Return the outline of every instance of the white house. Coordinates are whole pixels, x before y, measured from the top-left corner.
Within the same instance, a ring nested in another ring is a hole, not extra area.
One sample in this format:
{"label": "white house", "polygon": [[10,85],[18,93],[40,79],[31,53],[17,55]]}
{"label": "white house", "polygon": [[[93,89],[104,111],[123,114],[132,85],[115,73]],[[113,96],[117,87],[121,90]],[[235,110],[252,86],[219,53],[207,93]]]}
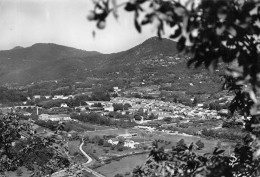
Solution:
{"label": "white house", "polygon": [[32,113],[26,112],[24,112],[23,115],[26,116],[31,116]]}
{"label": "white house", "polygon": [[47,120],[56,121],[67,121],[72,120],[69,115],[65,114],[50,115],[48,114],[42,114],[40,115],[39,116],[39,120],[49,121]]}
{"label": "white house", "polygon": [[127,147],[132,148],[133,149],[137,147],[135,146],[141,143],[135,142],[132,140],[125,140],[124,142],[124,146]]}
{"label": "white house", "polygon": [[39,95],[34,95],[33,98],[36,99],[40,99],[42,97]]}
{"label": "white house", "polygon": [[117,93],[120,91],[122,90],[118,88],[120,87],[113,87],[114,92]]}
{"label": "white house", "polygon": [[132,134],[126,133],[124,134],[120,134],[116,137],[121,137],[125,139],[130,138],[132,138]]}
{"label": "white house", "polygon": [[104,111],[113,112],[114,111],[114,107],[111,105],[109,106],[102,107],[104,108]]}
{"label": "white house", "polygon": [[155,130],[155,128],[154,127],[144,126],[136,126],[133,128],[136,128],[149,131],[150,132],[156,131]]}
{"label": "white house", "polygon": [[44,96],[46,99],[50,99],[51,97],[51,95],[46,95]]}
{"label": "white house", "polygon": [[59,95],[54,95],[53,99],[52,97],[53,100],[58,99],[68,99],[68,97],[67,96]]}
{"label": "white house", "polygon": [[108,140],[108,144],[109,143],[113,145],[117,145],[119,142],[120,141],[116,138],[112,138]]}
{"label": "white house", "polygon": [[61,103],[61,106],[59,107],[67,107],[69,106],[65,103]]}

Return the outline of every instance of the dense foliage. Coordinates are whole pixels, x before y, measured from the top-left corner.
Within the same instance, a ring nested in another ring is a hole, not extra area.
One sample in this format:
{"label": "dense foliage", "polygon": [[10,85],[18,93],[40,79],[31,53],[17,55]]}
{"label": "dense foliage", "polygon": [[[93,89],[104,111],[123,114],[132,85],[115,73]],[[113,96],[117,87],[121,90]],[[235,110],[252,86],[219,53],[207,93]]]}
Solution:
{"label": "dense foliage", "polygon": [[[52,173],[64,167],[69,166],[70,162],[69,162],[67,154],[63,144],[55,138],[51,137],[44,137],[38,136],[32,131],[32,127],[28,124],[24,123],[24,124],[19,123],[19,118],[15,115],[8,115],[0,117],[0,129],[1,133],[0,140],[0,172],[3,172],[11,170],[16,170],[20,166],[24,166],[36,173],[37,170],[40,174],[40,175],[44,175]],[[27,135],[27,139],[24,140],[20,137]]]}
{"label": "dense foliage", "polygon": [[0,87],[0,101],[3,103],[18,102],[26,101],[27,100],[26,95],[27,94],[24,94],[16,90],[10,89],[4,87]]}
{"label": "dense foliage", "polygon": [[122,119],[117,120],[115,119],[111,119],[110,117],[102,116],[96,113],[92,112],[91,113],[87,113],[78,115],[72,115],[71,118],[79,121],[84,122],[96,124],[100,125],[113,126],[125,128],[129,127],[133,127],[137,124],[129,119],[128,120]]}

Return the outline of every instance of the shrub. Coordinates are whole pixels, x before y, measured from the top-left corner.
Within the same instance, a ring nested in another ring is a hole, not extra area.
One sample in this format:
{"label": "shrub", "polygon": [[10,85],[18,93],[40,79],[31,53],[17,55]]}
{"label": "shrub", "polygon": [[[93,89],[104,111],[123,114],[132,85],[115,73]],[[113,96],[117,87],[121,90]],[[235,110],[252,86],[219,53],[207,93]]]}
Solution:
{"label": "shrub", "polygon": [[176,143],[176,149],[178,150],[182,150],[187,148],[187,146],[184,140],[185,139],[182,139]]}
{"label": "shrub", "polygon": [[198,149],[203,149],[204,147],[204,143],[199,140],[195,143],[198,147]]}
{"label": "shrub", "polygon": [[105,141],[103,145],[103,147],[110,147],[111,145],[111,144]]}
{"label": "shrub", "polygon": [[117,149],[119,151],[123,151],[124,149],[124,147],[122,146],[118,146]]}

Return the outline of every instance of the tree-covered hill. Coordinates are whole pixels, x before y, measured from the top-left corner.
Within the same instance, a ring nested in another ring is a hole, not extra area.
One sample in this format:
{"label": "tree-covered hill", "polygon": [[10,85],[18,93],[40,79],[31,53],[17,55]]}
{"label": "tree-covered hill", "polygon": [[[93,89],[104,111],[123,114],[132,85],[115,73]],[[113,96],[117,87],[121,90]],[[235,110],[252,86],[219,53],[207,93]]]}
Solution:
{"label": "tree-covered hill", "polygon": [[214,86],[219,83],[215,76],[209,74],[205,68],[201,74],[202,69],[191,70],[186,67],[186,63],[189,57],[177,52],[176,47],[176,42],[168,39],[160,39],[157,37],[152,37],[140,44],[128,50],[116,53],[108,54],[103,54],[96,52],[91,52],[54,44],[36,44],[30,47],[24,48],[19,47],[8,51],[0,51],[0,84],[11,83],[27,84],[27,83],[39,81],[58,80],[66,78],[76,81],[81,81],[88,77],[91,77],[116,80],[114,79],[126,78],[133,81],[145,81],[152,84],[171,83],[175,83],[174,87],[178,90],[186,90],[186,85],[194,82],[193,84],[201,82],[199,87],[206,87],[202,90],[208,90],[208,84]]}

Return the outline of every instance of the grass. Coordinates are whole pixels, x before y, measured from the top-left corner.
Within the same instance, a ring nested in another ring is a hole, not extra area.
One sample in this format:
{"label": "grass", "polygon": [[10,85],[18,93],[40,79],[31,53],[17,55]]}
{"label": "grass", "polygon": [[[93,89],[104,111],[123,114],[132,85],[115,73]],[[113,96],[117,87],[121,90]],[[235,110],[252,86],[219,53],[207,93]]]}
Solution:
{"label": "grass", "polygon": [[110,129],[115,127],[105,126],[98,125],[87,123],[83,122],[85,123],[81,122],[79,123],[90,126],[96,129],[97,130],[105,130]]}
{"label": "grass", "polygon": [[80,151],[79,148],[80,142],[79,140],[75,140],[73,141],[69,141],[68,145],[69,151],[69,155],[72,156],[72,160],[76,162],[81,162],[81,163],[86,161],[86,159]]}
{"label": "grass", "polygon": [[[127,148],[122,151],[117,151],[117,149],[111,150],[111,147],[105,147],[94,144],[89,143],[83,146],[83,150],[87,153],[89,152],[93,154],[98,157],[104,156],[117,155],[121,155],[131,152],[136,151],[134,152],[138,152],[141,150]],[[104,150],[108,150],[108,153],[105,153]]]}
{"label": "grass", "polygon": [[[109,129],[104,129],[99,131],[87,132],[87,134],[89,137],[93,137],[97,135],[98,136],[102,136],[103,138],[103,135],[116,135],[123,134],[125,133],[125,129],[114,129],[111,127],[107,128]],[[114,130],[111,130],[112,129]]]}
{"label": "grass", "polygon": [[83,171],[83,176],[90,177],[95,177],[95,175],[93,175],[93,174],[86,171]]}
{"label": "grass", "polygon": [[[194,143],[200,140],[204,143],[205,146],[206,147],[199,151],[202,153],[205,153],[212,152],[217,145],[217,143],[219,140],[212,139],[208,139],[196,136],[173,135],[170,135],[162,132],[158,132],[148,133],[143,130],[135,129],[119,129],[115,130],[109,130],[92,132],[88,132],[88,136],[93,137],[97,135],[102,137],[104,135],[116,135],[123,134],[127,132],[132,133],[136,133],[140,136],[131,138],[134,140],[136,139],[137,142],[142,142],[145,137],[145,139],[146,143],[148,141],[152,141],[160,139],[160,140],[169,141],[172,143],[164,147],[167,149],[171,149],[171,147],[177,143],[180,139],[184,139],[187,145],[193,142]],[[233,143],[226,141],[225,142],[221,142],[226,146],[231,146],[235,143]]]}
{"label": "grass", "polygon": [[[192,136],[174,135],[169,135],[165,133],[159,132],[155,134],[154,134],[152,138],[153,139],[157,139],[169,141],[172,143],[170,144],[165,146],[165,149],[171,149],[172,146],[177,144],[175,143],[182,139],[184,139],[186,144],[188,145],[192,143],[192,142],[194,143],[200,140],[204,143],[205,147],[201,150],[197,151],[201,153],[206,153],[213,152],[214,149],[217,145],[218,140],[208,139],[196,136]],[[233,144],[234,143],[226,142],[221,142],[226,146],[232,146]]]}
{"label": "grass", "polygon": [[118,161],[113,161],[110,163],[95,169],[95,171],[100,172],[98,173],[104,174],[108,177],[113,177],[117,174],[124,174],[128,172],[132,172],[134,168],[138,165],[143,165],[147,157],[147,154],[142,154],[140,155],[136,155],[125,157],[121,159]]}
{"label": "grass", "polygon": [[27,177],[31,175],[32,173],[33,172],[29,171],[24,167],[20,167],[18,168],[22,171],[21,176],[18,176],[17,173],[17,169],[16,171],[12,171],[6,172],[6,176],[9,177]]}

